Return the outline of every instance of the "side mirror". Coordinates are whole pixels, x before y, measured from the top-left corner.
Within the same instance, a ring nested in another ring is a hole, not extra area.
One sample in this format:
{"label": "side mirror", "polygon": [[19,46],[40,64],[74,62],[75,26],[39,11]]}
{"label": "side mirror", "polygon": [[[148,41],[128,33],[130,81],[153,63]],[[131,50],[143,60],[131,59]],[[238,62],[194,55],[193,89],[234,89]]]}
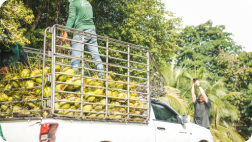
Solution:
{"label": "side mirror", "polygon": [[181,116],[177,115],[179,116],[177,116],[178,122],[179,123],[183,125],[184,123],[181,117]]}
{"label": "side mirror", "polygon": [[190,121],[190,116],[188,115],[181,115],[181,116],[183,123],[189,123]]}

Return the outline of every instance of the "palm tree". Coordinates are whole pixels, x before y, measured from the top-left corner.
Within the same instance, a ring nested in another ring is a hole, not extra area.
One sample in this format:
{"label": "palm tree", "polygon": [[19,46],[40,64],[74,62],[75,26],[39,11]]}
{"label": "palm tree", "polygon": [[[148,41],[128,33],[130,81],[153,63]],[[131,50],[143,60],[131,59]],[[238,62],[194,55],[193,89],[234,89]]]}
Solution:
{"label": "palm tree", "polygon": [[[173,67],[174,63],[174,59],[172,64],[165,67],[161,69],[166,81],[166,85],[165,88],[168,95],[159,99],[165,102],[176,110],[180,114],[188,114],[192,118],[194,113],[194,109],[191,97],[191,92],[192,83],[191,81],[193,77],[197,77],[199,80],[203,88],[208,95],[210,100],[212,104],[210,115],[211,131],[216,141],[246,141],[234,130],[233,123],[238,120],[239,112],[236,107],[229,102],[227,98],[231,96],[238,96],[241,94],[237,92],[228,92],[222,79],[216,75],[211,75],[213,74],[206,72],[202,67],[198,70],[191,71],[184,68],[177,68]],[[195,94],[200,94],[199,90],[197,89]]]}

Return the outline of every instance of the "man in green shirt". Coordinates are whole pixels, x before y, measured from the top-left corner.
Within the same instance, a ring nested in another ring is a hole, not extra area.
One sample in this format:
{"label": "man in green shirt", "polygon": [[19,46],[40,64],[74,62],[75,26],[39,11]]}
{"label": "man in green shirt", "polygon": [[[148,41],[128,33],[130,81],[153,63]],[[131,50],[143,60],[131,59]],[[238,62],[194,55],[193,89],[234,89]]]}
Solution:
{"label": "man in green shirt", "polygon": [[6,38],[10,39],[10,37],[9,35],[5,35],[6,37],[1,36],[0,41],[0,56],[1,62],[0,67],[0,73],[6,73],[9,69],[10,65],[9,64],[9,60],[12,55],[14,63],[16,63],[18,59],[25,65],[29,66],[28,60],[26,55],[22,47],[22,45],[15,43],[16,44],[8,43],[6,42]]}
{"label": "man in green shirt", "polygon": [[[69,15],[66,26],[70,28],[74,28],[85,32],[88,33],[94,34],[94,35],[92,35],[86,34],[84,40],[85,43],[92,44],[87,46],[88,49],[91,54],[92,60],[98,61],[102,61],[99,55],[98,46],[97,48],[98,45],[96,37],[95,26],[93,20],[93,10],[91,4],[86,0],[69,0],[70,4],[69,9]],[[103,73],[104,69],[103,70],[103,65],[98,63],[95,63],[96,68],[99,72],[98,75],[101,79],[103,77]],[[71,61],[72,68],[76,71],[77,71],[81,60],[73,59]],[[80,43],[75,42],[71,42],[73,50],[74,49],[82,50],[82,44]],[[72,56],[79,57],[81,57],[82,52],[72,50]],[[73,36],[73,40],[83,41],[82,40],[82,36],[77,34]],[[62,37],[67,38],[67,32],[66,31]],[[66,42],[66,39],[61,41]]]}

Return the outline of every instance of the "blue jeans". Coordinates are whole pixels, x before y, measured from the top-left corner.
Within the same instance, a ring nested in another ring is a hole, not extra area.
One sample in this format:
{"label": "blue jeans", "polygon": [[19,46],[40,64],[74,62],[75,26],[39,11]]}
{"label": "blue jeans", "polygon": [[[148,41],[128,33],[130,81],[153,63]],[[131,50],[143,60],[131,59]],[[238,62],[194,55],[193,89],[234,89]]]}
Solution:
{"label": "blue jeans", "polygon": [[[84,42],[90,44],[98,46],[97,40],[96,38],[92,38],[97,36],[92,35],[88,35],[92,37],[88,37],[84,35]],[[80,60],[74,59],[72,59],[71,62],[71,66],[75,71],[75,72],[77,71],[80,64]],[[101,64],[95,63],[96,69],[99,70],[98,76],[101,77],[103,76],[103,70],[104,72],[103,65]],[[93,46],[89,45],[86,45],[88,49],[89,52],[99,54],[98,47]],[[82,50],[82,44],[80,43],[75,42],[71,42],[72,46],[73,49]],[[71,55],[77,57],[81,57],[82,53],[81,52],[72,50],[72,51]],[[102,61],[99,55],[97,55],[91,54],[92,60],[98,61]],[[78,34],[74,35],[73,40],[82,41],[82,35],[76,35]],[[95,30],[91,29],[86,29],[88,30],[83,30],[88,33],[96,34]]]}

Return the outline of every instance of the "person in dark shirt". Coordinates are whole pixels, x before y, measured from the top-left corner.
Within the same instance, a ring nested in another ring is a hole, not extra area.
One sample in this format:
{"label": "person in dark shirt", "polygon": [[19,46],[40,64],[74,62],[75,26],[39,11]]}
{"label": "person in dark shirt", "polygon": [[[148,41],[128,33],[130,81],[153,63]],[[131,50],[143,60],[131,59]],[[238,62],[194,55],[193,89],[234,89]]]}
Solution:
{"label": "person in dark shirt", "polygon": [[[198,80],[194,81],[193,79],[193,83],[191,91],[192,100],[194,104],[194,112],[193,123],[197,124],[208,129],[210,129],[209,115],[210,113],[211,106],[211,102],[208,98],[208,96],[203,89],[200,84]],[[195,83],[198,86],[201,94],[200,97],[200,99],[196,99],[195,90]]]}
{"label": "person in dark shirt", "polygon": [[29,66],[29,65],[28,61],[27,56],[24,51],[22,47],[22,45],[15,43],[16,44],[6,42],[6,38],[10,39],[10,36],[6,34],[5,36],[1,36],[0,41],[0,60],[1,58],[0,67],[0,73],[5,73],[9,70],[10,66],[9,60],[12,55],[13,59],[13,63],[15,63],[19,60],[21,61],[23,65]]}

